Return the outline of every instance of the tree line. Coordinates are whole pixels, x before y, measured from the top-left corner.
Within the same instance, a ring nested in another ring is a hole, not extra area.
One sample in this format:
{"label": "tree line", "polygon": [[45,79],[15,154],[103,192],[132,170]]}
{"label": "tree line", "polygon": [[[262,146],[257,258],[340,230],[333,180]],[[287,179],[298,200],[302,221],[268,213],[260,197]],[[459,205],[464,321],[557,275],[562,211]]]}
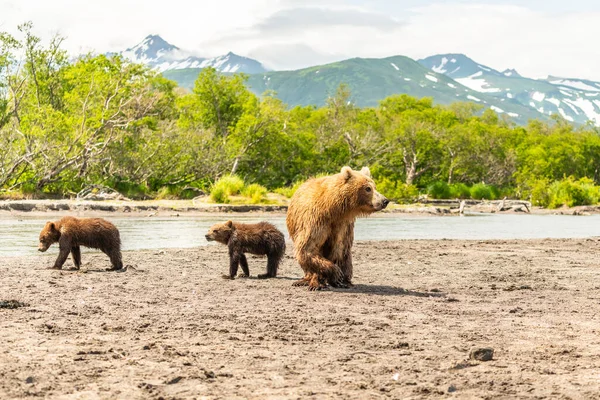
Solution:
{"label": "tree line", "polygon": [[[430,98],[417,99],[406,95],[388,96],[375,108],[357,108],[347,87],[342,84],[323,107],[305,106],[288,107],[269,92],[259,97],[247,89],[245,74],[224,75],[209,67],[201,71],[190,93],[143,65],[130,63],[119,56],[87,55],[72,60],[62,48],[62,38],[56,37],[45,45],[32,32],[31,24],[21,25],[19,38],[0,32],[0,193],[34,196],[68,196],[91,184],[104,184],[132,197],[152,197],[162,192],[184,197],[191,187],[208,191],[219,178],[235,174],[249,183],[262,185],[270,190],[287,187],[314,175],[337,172],[344,164],[356,168],[369,165],[380,190],[394,199],[412,199],[425,192],[434,197],[512,197],[533,200],[536,204],[551,206],[596,203],[598,199],[600,156],[600,131],[592,125],[576,126],[556,115],[548,121],[532,120],[525,126],[518,126],[506,116],[472,103],[457,102],[448,106],[435,105]],[[474,187],[486,187],[488,191],[472,193]]]}

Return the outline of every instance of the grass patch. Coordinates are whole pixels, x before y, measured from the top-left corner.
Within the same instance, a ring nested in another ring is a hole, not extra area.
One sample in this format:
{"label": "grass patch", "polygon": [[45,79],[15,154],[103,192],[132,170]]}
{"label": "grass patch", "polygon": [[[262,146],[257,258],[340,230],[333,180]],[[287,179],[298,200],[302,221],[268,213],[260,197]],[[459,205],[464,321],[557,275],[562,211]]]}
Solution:
{"label": "grass patch", "polygon": [[267,189],[265,187],[258,184],[250,184],[242,189],[241,194],[245,197],[250,199],[250,204],[257,204],[265,202],[267,193]]}
{"label": "grass patch", "polygon": [[229,197],[231,196],[238,195],[244,187],[244,181],[239,177],[235,175],[231,175],[229,176],[225,176],[216,181],[211,190],[210,194],[210,198],[212,202],[219,203],[229,203],[230,201]]}
{"label": "grass patch", "polygon": [[275,193],[280,194],[286,197],[287,198],[291,198],[297,190],[304,182],[302,181],[298,181],[291,186],[289,187],[278,188],[274,190]]}
{"label": "grass patch", "polygon": [[490,185],[487,185],[483,183],[479,183],[472,186],[470,190],[471,198],[477,200],[493,200],[497,198],[498,194],[498,190],[494,187]]}
{"label": "grass patch", "polygon": [[447,183],[442,181],[438,181],[431,184],[427,187],[427,192],[428,196],[434,199],[449,199],[453,197],[452,192],[450,187]]}

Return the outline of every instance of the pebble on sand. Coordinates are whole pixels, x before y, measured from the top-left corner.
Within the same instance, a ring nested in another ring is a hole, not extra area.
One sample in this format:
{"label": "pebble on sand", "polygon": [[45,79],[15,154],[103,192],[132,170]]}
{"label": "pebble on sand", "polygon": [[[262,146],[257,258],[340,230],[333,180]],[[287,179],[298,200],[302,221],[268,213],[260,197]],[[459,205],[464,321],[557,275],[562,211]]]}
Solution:
{"label": "pebble on sand", "polygon": [[474,348],[470,351],[469,358],[471,359],[481,361],[489,361],[493,359],[494,349],[490,348]]}

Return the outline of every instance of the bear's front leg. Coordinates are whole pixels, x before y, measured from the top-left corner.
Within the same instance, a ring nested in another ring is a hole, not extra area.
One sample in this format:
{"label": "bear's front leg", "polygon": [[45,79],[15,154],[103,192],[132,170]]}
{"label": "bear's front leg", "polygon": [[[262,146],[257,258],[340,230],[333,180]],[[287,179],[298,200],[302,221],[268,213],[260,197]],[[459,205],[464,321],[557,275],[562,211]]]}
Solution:
{"label": "bear's front leg", "polygon": [[353,276],[352,251],[352,247],[354,238],[354,222],[347,225],[345,234],[342,240],[342,250],[340,266],[343,274],[343,279],[342,281],[345,287],[349,287],[353,286],[351,281]]}
{"label": "bear's front leg", "polygon": [[230,261],[230,265],[229,276],[223,275],[223,279],[235,279],[239,266],[240,259],[243,254],[240,249],[236,248],[235,246],[230,243],[229,247]]}
{"label": "bear's front leg", "polygon": [[347,253],[344,254],[343,264],[342,264],[341,268],[344,275],[342,283],[347,287],[351,287],[354,286],[351,281],[353,276],[352,254],[350,249],[348,249]]}
{"label": "bear's front leg", "polygon": [[70,242],[61,238],[59,241],[59,254],[56,260],[54,266],[50,269],[56,269],[60,270],[66,261],[70,252],[72,247]]}

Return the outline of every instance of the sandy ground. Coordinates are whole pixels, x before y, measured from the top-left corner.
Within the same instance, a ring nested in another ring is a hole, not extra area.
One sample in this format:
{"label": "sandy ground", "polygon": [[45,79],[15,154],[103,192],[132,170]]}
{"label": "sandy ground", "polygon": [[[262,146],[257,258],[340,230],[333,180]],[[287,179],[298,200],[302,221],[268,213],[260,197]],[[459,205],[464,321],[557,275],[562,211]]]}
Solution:
{"label": "sandy ground", "polygon": [[[278,279],[265,281],[254,279],[221,280],[220,275],[227,271],[227,248],[216,246],[185,250],[125,252],[125,263],[133,266],[123,273],[105,272],[109,260],[101,253],[84,253],[82,271],[48,271],[57,253],[35,257],[5,258],[0,265],[0,300],[19,300],[29,306],[14,309],[0,308],[0,398],[44,397],[48,398],[209,399],[271,399],[488,398],[600,398],[600,240],[483,241],[409,241],[356,243],[354,251],[356,285],[353,289],[312,292],[290,286],[301,270],[290,257],[291,244]],[[479,347],[494,348],[494,360],[485,362],[468,360],[469,350]],[[264,271],[265,260],[249,258],[251,275]]]}

